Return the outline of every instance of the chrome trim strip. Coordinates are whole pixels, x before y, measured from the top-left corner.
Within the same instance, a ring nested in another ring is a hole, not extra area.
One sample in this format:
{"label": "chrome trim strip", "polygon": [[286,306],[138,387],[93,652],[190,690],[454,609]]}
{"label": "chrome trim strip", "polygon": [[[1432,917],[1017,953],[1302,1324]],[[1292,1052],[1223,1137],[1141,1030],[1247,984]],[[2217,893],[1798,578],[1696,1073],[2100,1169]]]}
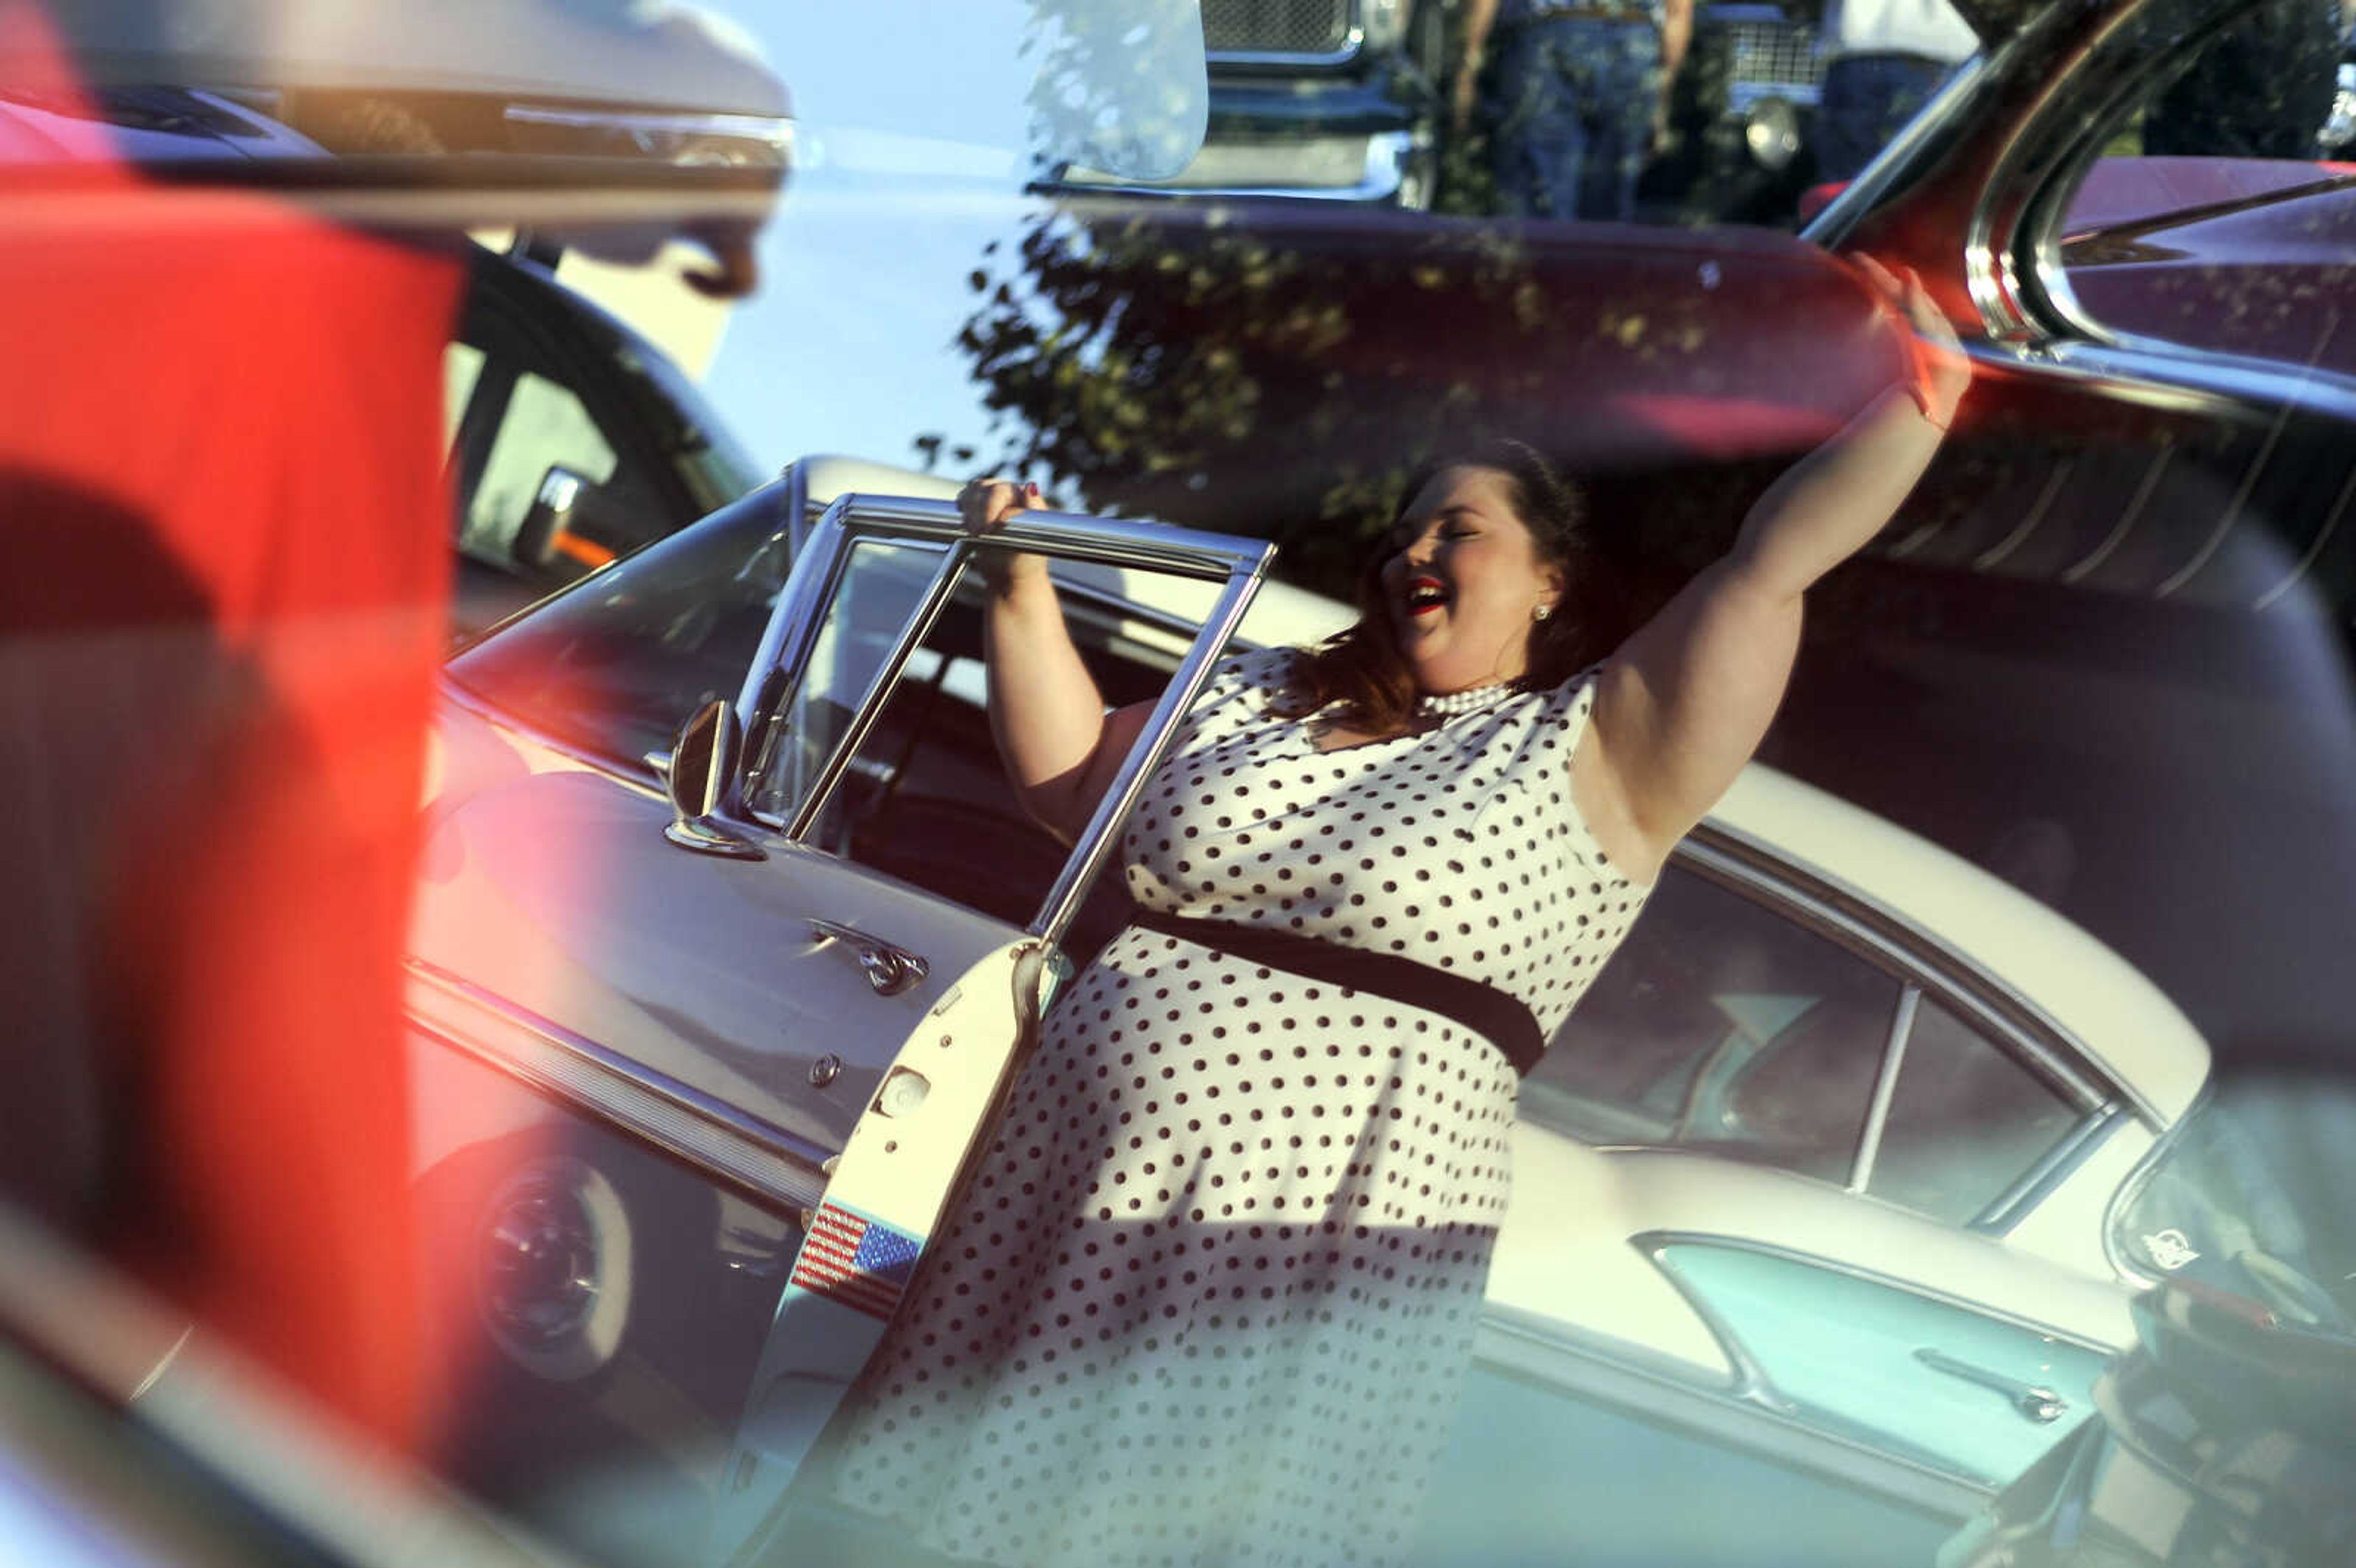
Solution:
{"label": "chrome trim strip", "polygon": [[1206,49],[1205,58],[1208,65],[1250,69],[1285,70],[1335,68],[1355,62],[1365,49],[1364,23],[1356,18],[1354,5],[1352,19],[1341,43],[1328,51],[1292,51],[1241,49]]}
{"label": "chrome trim strip", "polygon": [[734,140],[759,142],[782,155],[790,151],[795,140],[795,122],[784,117],[745,114],[567,109],[512,103],[504,109],[503,119],[512,123],[589,129],[619,129],[692,135],[708,135]]}
{"label": "chrome trim strip", "polygon": [[1970,1223],[1970,1230],[1995,1236],[2006,1236],[2049,1198],[2131,1118],[2126,1106],[2114,1103],[2073,1127]]}
{"label": "chrome trim strip", "polygon": [[478,1060],[755,1196],[789,1210],[816,1206],[826,1189],[823,1163],[832,1152],[648,1068],[421,959],[408,958],[403,1017],[410,1031]]}
{"label": "chrome trim strip", "polygon": [[1875,1084],[1866,1124],[1853,1164],[1847,1190],[1862,1195],[1869,1186],[1922,996],[1921,987],[1909,983],[1902,987],[1893,1017],[1882,1066]]}
{"label": "chrome trim strip", "polygon": [[1418,149],[1415,135],[1408,131],[1370,133],[1364,172],[1355,183],[1341,186],[1173,185],[1053,178],[1035,182],[1027,188],[1038,194],[1106,197],[1138,197],[1159,201],[1190,199],[1248,200],[1290,199],[1379,205],[1398,198],[1407,184],[1408,163]]}
{"label": "chrome trim strip", "polygon": [[1853,888],[1793,864],[1766,847],[1719,823],[1705,821],[1677,848],[1671,859],[1722,884],[1766,896],[1796,911],[1814,929],[1912,981],[1985,1025],[2028,1056],[2077,1098],[2084,1112],[2123,1098],[2155,1131],[2167,1124],[2148,1100],[2126,1084],[2077,1037],[2004,981],[1926,933],[1890,915]]}
{"label": "chrome trim strip", "polygon": [[1150,746],[1132,746],[1118,774],[1105,792],[1029,931],[1051,945],[1059,945],[1084,897],[1114,848],[1118,830],[1173,740],[1182,717],[1199,694],[1213,663],[1223,656],[1276,551],[1274,544],[1265,544],[1249,566],[1239,566],[1230,577],[1213,613],[1196,636],[1178,671],[1165,684],[1143,732],[1155,738]]}
{"label": "chrome trim strip", "polygon": [[[1481,1321],[1475,1360],[1506,1375],[1545,1385],[1655,1422],[1681,1426],[1771,1461],[1805,1467],[1958,1522],[1984,1507],[1995,1488],[1948,1474],[1913,1458],[1819,1428],[1794,1416],[1619,1357],[1561,1334],[1558,1323],[1516,1308],[1489,1307]],[[1575,1380],[1541,1362],[1569,1362],[1590,1376]],[[1840,1461],[1869,1461],[1869,1467]]]}

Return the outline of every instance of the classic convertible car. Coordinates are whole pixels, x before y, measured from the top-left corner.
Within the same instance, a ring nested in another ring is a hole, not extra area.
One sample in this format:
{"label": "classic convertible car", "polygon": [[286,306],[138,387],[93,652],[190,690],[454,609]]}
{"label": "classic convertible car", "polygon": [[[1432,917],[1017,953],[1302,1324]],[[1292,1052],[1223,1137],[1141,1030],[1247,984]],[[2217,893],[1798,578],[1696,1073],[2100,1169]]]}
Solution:
{"label": "classic convertible car", "polygon": [[[2130,156],[2138,106],[2222,14],[2199,0],[2101,0],[2092,6],[1971,6],[1992,47],[1799,240],[1738,230],[1679,235],[1162,212],[1085,269],[1007,295],[1053,320],[979,338],[973,369],[1017,428],[1015,446],[1083,510],[1170,517],[1197,534],[1049,521],[1029,538],[1075,555],[1097,642],[1151,695],[1199,652],[1196,630],[1258,570],[1242,519],[1285,530],[1293,561],[1329,571],[1357,547],[1320,497],[1371,488],[1333,457],[1410,453],[1440,410],[1532,411],[1663,571],[1739,512],[1740,493],[1889,374],[1895,353],[1837,256],[1866,248],[1919,267],[1965,331],[1982,377],[1941,464],[1873,556],[1827,587],[1772,752],[1661,892],[1659,923],[1527,1098],[1523,1189],[1430,1559],[1902,1555],[2083,1413],[2086,1360],[2113,1343],[2137,1262],[2107,1255],[2094,1220],[2138,1148],[2168,1134],[2211,1064],[2160,983],[2216,1045],[2217,1072],[2291,1057],[2335,1072],[2349,850],[2351,390],[2329,354],[2347,297],[2328,228],[2261,269],[2177,264],[2244,213],[2190,214],[2075,261],[2152,285],[2072,293],[2071,200],[2099,155]],[[972,1125],[1034,999],[1119,916],[1116,898],[1005,812],[974,712],[969,617],[946,581],[938,507],[876,500],[817,528],[827,488],[905,496],[897,474],[813,484],[804,476],[579,583],[453,668],[428,813],[410,1002],[420,1210],[439,1235],[453,1472],[473,1488],[599,1555],[657,1564],[768,1532],[770,1503],[875,1325],[797,1267],[804,1227],[855,1210],[916,1238],[953,1176],[957,1141],[900,1136],[915,1125]],[[81,769],[57,821],[77,828],[144,817],[133,766]],[[1138,214],[1117,200],[1044,216],[1046,240],[1119,236]],[[1243,635],[1298,638],[1332,624],[1309,600],[1271,619],[1266,586]],[[1201,411],[1139,457],[1136,415]],[[371,1238],[386,1217],[364,1211],[298,1242]],[[777,379],[836,396],[842,368],[814,363]],[[152,757],[152,700],[117,755]],[[390,199],[372,222],[442,231]],[[327,187],[276,198],[348,214]]]}
{"label": "classic convertible car", "polygon": [[[468,1302],[445,1363],[495,1381],[466,1397],[465,1481],[564,1539],[637,1552],[754,1530],[883,1326],[810,1272],[831,1226],[887,1226],[920,1248],[1055,988],[1121,922],[1124,893],[1103,871],[1126,801],[1223,645],[1313,641],[1347,619],[1339,604],[1257,584],[1266,546],[1121,523],[1048,517],[1009,536],[1066,560],[1076,631],[1108,694],[1163,699],[1112,799],[1069,852],[1023,819],[999,774],[980,698],[977,586],[939,481],[821,459],[507,625],[452,662],[438,738],[409,999],[421,1116],[418,1179],[448,1297]],[[1756,768],[1676,857],[1637,929],[1525,1085],[1515,1206],[1500,1244],[1482,1357],[1423,1562],[1483,1541],[1518,1550],[1612,1517],[1607,1491],[1567,1482],[1528,1498],[1495,1443],[1567,1468],[1629,1411],[1690,1445],[1685,1473],[1726,1487],[1797,1469],[1870,1498],[1926,1541],[2082,1419],[2101,1360],[2129,1338],[2125,1296],[2138,1282],[2103,1251],[2105,1203],[2204,1083],[2207,1047],[2160,993],[2096,942],[1997,880],[1796,781]]]}

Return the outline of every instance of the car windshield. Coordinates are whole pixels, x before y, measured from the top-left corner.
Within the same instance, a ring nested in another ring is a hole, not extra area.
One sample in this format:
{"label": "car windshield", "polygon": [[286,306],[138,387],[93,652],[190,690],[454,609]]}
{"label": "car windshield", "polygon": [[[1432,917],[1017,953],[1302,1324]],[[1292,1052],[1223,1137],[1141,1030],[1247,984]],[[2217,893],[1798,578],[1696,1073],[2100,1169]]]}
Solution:
{"label": "car windshield", "polygon": [[[138,1440],[177,1433],[229,1363],[327,1413],[252,1452],[359,1447],[565,1558],[623,1568],[927,1561],[1014,1564],[1795,1562],[1867,1567],[2175,1568],[2215,1546],[2288,1565],[2356,1476],[2274,1392],[2356,1382],[2356,1134],[2344,959],[2356,891],[2356,33],[2346,0],[538,0],[405,10],[327,0],[35,2],[0,40],[0,509],[18,560],[0,580],[0,872],[16,1071],[0,1102],[0,1231],[22,1215],[164,1325],[70,1371]],[[111,1509],[43,1467],[43,1392],[0,1381],[0,1489]],[[71,1338],[75,1293],[0,1265],[0,1344]],[[348,1525],[327,1554],[367,1557],[369,1509],[293,1466],[282,1495]]]}

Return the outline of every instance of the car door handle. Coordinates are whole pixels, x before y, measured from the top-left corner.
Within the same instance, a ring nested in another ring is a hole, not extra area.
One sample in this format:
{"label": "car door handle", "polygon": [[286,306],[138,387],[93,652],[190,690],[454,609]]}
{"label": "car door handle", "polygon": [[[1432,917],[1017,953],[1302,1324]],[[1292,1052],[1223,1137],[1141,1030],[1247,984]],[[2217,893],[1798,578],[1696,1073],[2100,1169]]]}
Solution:
{"label": "car door handle", "polygon": [[1933,1348],[1924,1347],[1914,1351],[1916,1359],[1931,1369],[1972,1382],[2005,1396],[2021,1416],[2040,1424],[2053,1422],[2069,1409],[2069,1402],[2051,1388],[2030,1383],[1955,1358]]}
{"label": "car door handle", "polygon": [[880,996],[898,996],[928,975],[929,965],[923,956],[849,926],[819,919],[811,919],[809,923],[813,935],[821,942],[839,942],[853,952],[873,989]]}

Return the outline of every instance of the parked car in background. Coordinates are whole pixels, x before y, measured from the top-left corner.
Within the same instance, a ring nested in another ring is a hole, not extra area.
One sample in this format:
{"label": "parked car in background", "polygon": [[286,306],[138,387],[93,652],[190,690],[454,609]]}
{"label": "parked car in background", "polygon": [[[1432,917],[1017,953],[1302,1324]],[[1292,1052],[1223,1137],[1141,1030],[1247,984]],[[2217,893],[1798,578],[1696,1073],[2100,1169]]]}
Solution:
{"label": "parked car in background", "polygon": [[1698,4],[1687,60],[1674,86],[1670,117],[1673,137],[1648,165],[1638,185],[1639,215],[1648,220],[1688,223],[1750,222],[1790,229],[1797,224],[1799,196],[1815,177],[1812,136],[1825,64],[1816,52],[1815,8],[1786,0],[1705,0]]}
{"label": "parked car in background", "polygon": [[[1462,46],[1461,0],[1204,0],[1203,19],[1210,73],[1210,126],[1203,150],[1183,173],[1162,181],[1119,181],[1080,167],[1063,171],[1063,185],[1204,197],[1328,200],[1420,209],[1432,203],[1450,133],[1448,96]],[[1671,109],[1676,138],[1647,168],[1639,193],[1646,220],[1790,222],[1812,166],[1804,154],[1822,71],[1808,17],[1778,0],[1708,0],[1698,6],[1693,40]]]}
{"label": "parked car in background", "polygon": [[[446,356],[444,391],[455,571],[453,635],[461,639],[616,557],[678,528],[754,486],[760,475],[691,382],[648,337],[555,278],[563,235],[521,233],[494,249],[455,235],[442,240],[467,250],[469,283]],[[785,176],[790,123],[781,115],[709,115],[703,129],[731,138],[725,150],[675,139],[688,120],[573,101],[561,115],[571,140],[549,140],[531,101],[490,103],[417,90],[376,98],[361,92],[314,96],[251,85],[274,72],[261,63],[117,50],[106,56],[117,72],[77,105],[0,101],[0,114],[18,163],[106,151],[150,175],[184,184],[349,185],[394,191],[448,181],[452,169],[425,155],[436,134],[481,124],[507,126],[514,139],[475,149],[480,177],[513,184],[560,164],[579,179],[602,167],[616,180],[645,181],[648,165],[687,168],[689,178],[744,193],[764,207]],[[307,101],[306,123],[344,127],[346,152],[336,153],[256,105],[280,110]],[[173,70],[209,72],[211,86],[150,76]],[[646,246],[643,232],[618,242],[623,254]],[[372,143],[350,128],[363,121],[376,128]]]}
{"label": "parked car in background", "polygon": [[642,333],[560,282],[545,252],[471,247],[467,301],[445,357],[445,409],[456,559],[451,632],[461,640],[573,581],[680,528],[755,486],[761,474],[692,382]]}
{"label": "parked car in background", "polygon": [[1202,149],[1181,173],[1161,181],[1120,181],[1081,165],[1065,169],[1061,179],[1079,189],[1118,184],[1123,190],[1196,197],[1305,198],[1424,208],[1432,198],[1445,108],[1450,28],[1458,0],[1203,0],[1201,14],[1210,90],[1210,123]]}

